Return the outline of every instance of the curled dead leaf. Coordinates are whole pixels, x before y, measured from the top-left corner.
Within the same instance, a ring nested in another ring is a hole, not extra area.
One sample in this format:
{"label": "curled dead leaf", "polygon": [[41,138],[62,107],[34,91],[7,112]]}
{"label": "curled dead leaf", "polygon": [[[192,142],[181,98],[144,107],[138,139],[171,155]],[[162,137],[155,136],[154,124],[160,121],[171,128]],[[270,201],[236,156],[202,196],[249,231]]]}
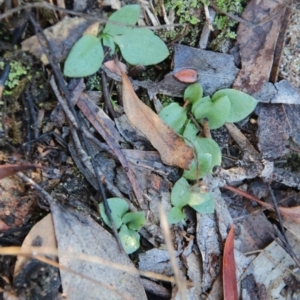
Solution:
{"label": "curled dead leaf", "polygon": [[126,74],[121,69],[123,88],[122,86],[123,96],[123,104],[126,115],[132,124],[146,136],[153,146],[157,149],[161,156],[162,161],[166,164],[169,165],[177,166],[183,169],[188,169],[191,161],[194,155],[192,148],[186,145],[180,136],[175,133],[173,129],[166,125],[159,116],[140,100],[135,93],[130,81]]}

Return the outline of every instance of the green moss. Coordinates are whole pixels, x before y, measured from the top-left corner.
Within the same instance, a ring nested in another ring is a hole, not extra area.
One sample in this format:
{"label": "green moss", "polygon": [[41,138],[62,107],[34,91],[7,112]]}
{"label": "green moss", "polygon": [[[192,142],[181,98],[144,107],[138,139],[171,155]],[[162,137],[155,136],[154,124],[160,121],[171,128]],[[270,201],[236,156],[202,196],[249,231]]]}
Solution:
{"label": "green moss", "polygon": [[100,76],[96,74],[89,76],[86,81],[86,85],[88,90],[98,91],[102,91],[102,85]]}
{"label": "green moss", "polygon": [[[28,73],[29,67],[26,67],[21,63],[17,61],[12,61],[10,64],[11,69],[7,79],[4,85],[10,89],[10,91],[5,90],[4,95],[8,95],[12,94],[12,90],[18,86],[26,74]],[[4,68],[4,64],[2,61],[0,64],[0,69],[2,69]]]}
{"label": "green moss", "polygon": [[161,102],[163,106],[164,107],[174,102],[174,98],[173,97],[162,94],[160,94],[159,97]]}
{"label": "green moss", "polygon": [[196,0],[166,0],[164,3],[165,8],[167,12],[171,9],[173,9],[174,10],[176,15],[179,19],[179,24],[184,24],[188,23],[194,25],[198,23],[199,21],[194,14],[195,10],[200,8],[201,6],[201,2]]}
{"label": "green moss", "polygon": [[[231,30],[237,25],[237,22],[233,20],[226,16],[220,15],[215,18],[214,24],[216,28],[221,32],[218,36],[219,39],[224,38],[236,39],[236,35],[235,30]],[[230,13],[236,14],[240,15],[243,10],[246,2],[245,0],[216,0],[215,2],[218,7],[223,11]]]}

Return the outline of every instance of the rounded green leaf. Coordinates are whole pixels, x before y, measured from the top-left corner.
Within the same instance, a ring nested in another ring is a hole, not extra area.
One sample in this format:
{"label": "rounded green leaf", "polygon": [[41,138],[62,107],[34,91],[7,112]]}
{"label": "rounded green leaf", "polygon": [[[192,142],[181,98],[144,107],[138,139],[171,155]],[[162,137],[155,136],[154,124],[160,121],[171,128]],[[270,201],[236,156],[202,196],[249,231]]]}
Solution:
{"label": "rounded green leaf", "polygon": [[122,225],[122,226],[119,232],[119,236],[123,247],[126,253],[129,254],[130,254],[136,251],[140,246],[140,236],[136,231],[129,229],[126,225]]}
{"label": "rounded green leaf", "polygon": [[163,119],[165,123],[175,130],[179,134],[184,125],[187,119],[187,113],[186,109],[182,107],[177,103],[173,102],[167,106],[162,109],[159,114],[159,117]]}
{"label": "rounded green leaf", "polygon": [[172,207],[169,212],[167,216],[168,222],[170,224],[175,224],[183,220],[186,216],[182,211],[182,209],[178,207]]}
{"label": "rounded green leaf", "polygon": [[192,207],[195,210],[200,213],[206,214],[215,212],[214,211],[214,200],[211,193],[210,192],[206,193],[197,193],[193,192],[192,194],[191,192],[191,197],[189,202],[188,205]]}
{"label": "rounded green leaf", "polygon": [[142,65],[146,66],[149,65],[156,64],[164,60],[169,54],[168,48],[163,41],[150,30],[146,28],[135,28],[123,35],[119,36],[114,36],[115,41],[119,47],[123,57],[129,63],[133,65]]}
{"label": "rounded green leaf", "polygon": [[226,122],[238,122],[242,120],[248,116],[255,108],[257,104],[257,100],[245,93],[237,90],[231,89],[224,89],[217,91],[212,97],[212,101],[214,102],[223,97],[226,96],[230,99],[231,106],[230,112],[226,119]]}
{"label": "rounded green leaf", "polygon": [[221,156],[221,151],[217,143],[213,139],[196,137],[193,141],[193,144],[187,143],[195,149],[197,155],[195,157],[192,161],[190,165],[190,169],[188,171],[184,170],[183,177],[190,180],[193,180],[201,178],[207,174],[207,173],[211,172],[213,167],[221,164],[222,154]]}
{"label": "rounded green leaf", "polygon": [[117,35],[121,35],[126,33],[132,30],[132,28],[130,27],[123,26],[123,24],[128,25],[135,25],[137,22],[139,18],[140,12],[140,6],[136,4],[132,4],[134,5],[127,5],[115,12],[110,16],[108,20],[120,23],[121,24],[117,24],[108,22],[107,23],[103,31],[105,33],[113,36]]}
{"label": "rounded green leaf", "polygon": [[113,55],[115,51],[115,43],[112,37],[113,36],[111,36],[107,34],[101,34],[102,41],[104,46],[105,46],[111,49],[110,54]]}
{"label": "rounded green leaf", "polygon": [[[123,215],[127,212],[129,208],[128,205],[125,200],[115,197],[107,199],[109,207],[110,207],[111,211],[112,218],[114,222],[117,229],[122,225],[122,219]],[[105,224],[111,228],[111,224],[105,212],[104,204],[102,202],[99,206],[100,210],[100,214]]]}
{"label": "rounded green leaf", "polygon": [[196,137],[199,131],[199,130],[194,123],[189,120],[185,127],[183,134],[183,136],[186,140],[187,144],[188,143],[194,140]]}
{"label": "rounded green leaf", "polygon": [[200,83],[195,83],[190,85],[185,89],[184,94],[184,100],[189,100],[189,102],[193,104],[194,103],[203,97],[203,89]]}
{"label": "rounded green leaf", "polygon": [[212,155],[212,163],[211,170],[214,166],[218,166],[221,165],[222,158],[222,154],[219,146],[213,139],[207,138],[197,137],[194,141],[197,153],[208,153]]}
{"label": "rounded green leaf", "polygon": [[129,229],[135,230],[139,230],[141,228],[145,221],[145,213],[143,212],[128,212],[130,213],[126,213],[122,218],[122,223],[127,225]]}
{"label": "rounded green leaf", "polygon": [[99,70],[102,64],[104,56],[103,49],[100,41],[97,37],[90,35],[85,35],[78,40],[72,48],[65,62],[64,69],[64,75],[70,77],[83,77],[91,75]]}
{"label": "rounded green leaf", "polygon": [[190,180],[196,180],[201,178],[211,171],[212,167],[212,155],[208,153],[198,153],[196,158],[193,159],[190,165],[190,169],[189,170],[185,170],[183,174],[183,177]]}
{"label": "rounded green leaf", "polygon": [[190,192],[190,186],[186,179],[182,177],[174,184],[174,185],[172,189],[171,196],[171,201],[172,205],[181,208],[188,204]]}
{"label": "rounded green leaf", "polygon": [[214,102],[208,97],[203,98],[195,103],[192,108],[192,112],[198,122],[203,123],[203,118],[208,118],[209,124],[210,129],[216,129],[222,126],[226,121],[230,112],[231,107],[231,103],[227,95],[219,98]]}

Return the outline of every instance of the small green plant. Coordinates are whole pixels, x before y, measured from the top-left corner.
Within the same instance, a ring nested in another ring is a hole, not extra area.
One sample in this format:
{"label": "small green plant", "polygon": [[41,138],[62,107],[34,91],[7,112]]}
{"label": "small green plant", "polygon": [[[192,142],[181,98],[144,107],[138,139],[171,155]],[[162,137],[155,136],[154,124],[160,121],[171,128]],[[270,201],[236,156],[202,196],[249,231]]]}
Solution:
{"label": "small green plant", "polygon": [[[112,218],[117,229],[119,229],[119,234],[122,245],[126,253],[130,254],[137,250],[140,246],[140,236],[137,231],[141,228],[145,221],[145,212],[128,212],[129,208],[125,200],[118,198],[109,198],[107,200],[112,214]],[[111,228],[111,224],[108,217],[105,212],[104,204],[102,202],[99,206],[101,216],[106,225]]]}
{"label": "small green plant", "polygon": [[140,15],[140,5],[127,5],[112,14],[108,20],[113,22],[108,22],[98,37],[91,35],[86,35],[80,38],[75,44],[71,50],[66,60],[64,67],[64,75],[70,77],[83,77],[88,76],[96,72],[102,64],[104,56],[103,45],[110,48],[112,55],[115,51],[115,46],[117,45],[122,54],[123,58],[129,63],[133,65],[150,65],[158,63],[164,60],[169,54],[168,48],[163,41],[150,30],[146,28],[132,28],[137,22]]}
{"label": "small green plant", "polygon": [[213,139],[197,136],[199,130],[189,118],[190,113],[201,124],[208,119],[210,129],[216,129],[222,126],[227,122],[237,122],[242,120],[250,114],[256,106],[257,102],[254,98],[240,91],[232,89],[223,89],[214,93],[212,97],[208,96],[203,97],[203,91],[202,87],[198,82],[187,87],[184,93],[185,107],[180,106],[178,103],[172,103],[162,109],[159,115],[163,120],[179,134],[182,135],[186,143],[194,149],[195,156],[190,165],[190,169],[184,171],[183,176],[175,184],[172,190],[171,197],[171,202],[174,206],[170,211],[168,217],[170,223],[176,223],[186,218],[182,212],[182,207],[188,205],[192,207],[197,211],[201,213],[212,213],[214,210],[214,202],[210,192],[200,192],[196,186],[190,186],[186,179],[191,180],[199,180],[212,171],[213,167],[221,164],[221,151],[218,145]]}
{"label": "small green plant", "polygon": [[185,218],[185,214],[182,212],[182,208],[187,205],[188,205],[198,212],[201,213],[213,213],[214,209],[214,203],[212,195],[210,192],[201,191],[201,190],[197,184],[190,186],[187,180],[182,176],[175,184],[172,190],[171,195],[171,202],[173,206],[168,214],[168,220],[169,224],[173,224],[177,223],[181,221]]}

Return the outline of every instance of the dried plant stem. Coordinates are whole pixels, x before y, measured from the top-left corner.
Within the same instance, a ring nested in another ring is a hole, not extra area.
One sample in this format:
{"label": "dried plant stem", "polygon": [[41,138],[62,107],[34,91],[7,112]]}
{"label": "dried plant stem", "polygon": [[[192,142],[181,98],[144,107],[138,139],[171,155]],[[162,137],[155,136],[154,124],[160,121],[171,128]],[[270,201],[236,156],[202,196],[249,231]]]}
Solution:
{"label": "dried plant stem", "polygon": [[181,274],[181,272],[177,263],[175,255],[175,249],[174,249],[168,224],[165,212],[164,211],[161,204],[159,204],[160,223],[163,230],[164,239],[170,256],[170,260],[172,268],[174,272],[175,281],[178,288],[178,291],[181,296],[181,300],[185,300],[186,285],[185,281]]}

